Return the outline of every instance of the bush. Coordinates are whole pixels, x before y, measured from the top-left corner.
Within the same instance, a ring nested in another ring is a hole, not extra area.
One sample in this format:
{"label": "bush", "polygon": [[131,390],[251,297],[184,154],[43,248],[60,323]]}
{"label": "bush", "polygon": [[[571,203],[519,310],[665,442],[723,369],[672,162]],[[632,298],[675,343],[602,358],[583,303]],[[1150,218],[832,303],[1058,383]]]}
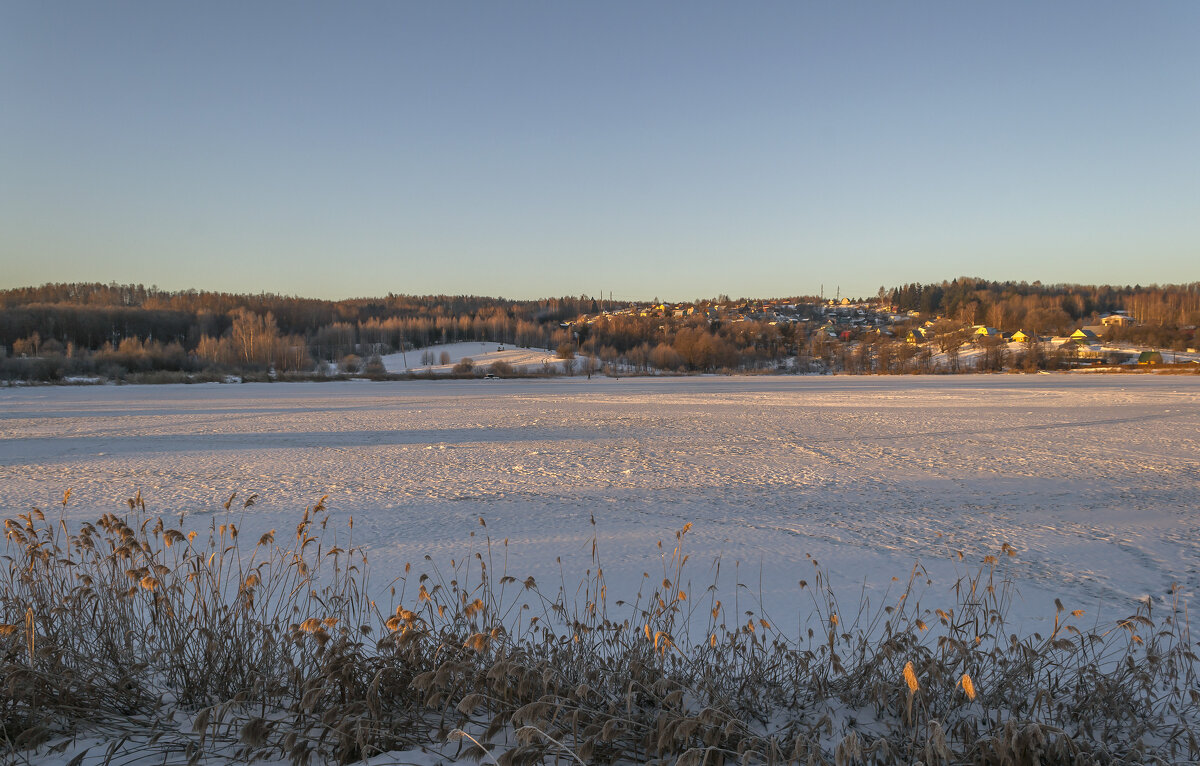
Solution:
{"label": "bush", "polygon": [[516,373],[514,367],[509,363],[503,360],[497,360],[491,364],[488,370],[489,373],[503,378],[513,377]]}
{"label": "bush", "polygon": [[919,568],[876,608],[864,602],[842,610],[821,569],[802,587],[810,597],[807,638],[784,637],[764,615],[728,611],[712,588],[690,587],[682,551],[690,524],[677,533],[673,553],[630,603],[610,600],[599,559],[579,588],[542,592],[535,581],[486,569],[492,550],[458,559],[448,572],[398,573],[392,603],[382,611],[371,600],[366,552],[339,539],[322,501],[304,512],[292,543],[278,544],[272,531],[254,542],[239,539],[236,512],[215,518],[204,532],[148,516],[139,495],[125,517],[107,514],[71,533],[35,509],[6,522],[8,565],[0,574],[0,659],[7,693],[0,697],[0,742],[13,762],[35,760],[38,746],[92,731],[139,755],[197,761],[212,758],[355,761],[400,748],[446,748],[445,737],[468,728],[477,735],[466,755],[515,763],[562,756],[584,762],[923,763],[1165,763],[1199,758],[1195,664],[1181,610],[1155,621],[1149,603],[1113,625],[1078,628],[1080,614],[1060,606],[1050,635],[1015,636],[1004,618],[1013,592],[1003,563],[1010,546],[965,572],[941,608],[922,607]]}
{"label": "bush", "polygon": [[452,367],[452,372],[455,376],[464,377],[471,376],[474,371],[474,363],[472,359],[468,357],[465,357]]}
{"label": "bush", "polygon": [[370,377],[380,378],[386,375],[387,371],[382,361],[381,357],[377,354],[372,354],[364,367],[364,373]]}
{"label": "bush", "polygon": [[362,367],[362,361],[360,357],[354,354],[348,354],[341,360],[340,367],[343,373],[350,374],[356,374],[360,372]]}
{"label": "bush", "polygon": [[0,378],[11,380],[40,381],[56,381],[61,379],[65,373],[68,365],[67,360],[61,356],[48,356],[44,357],[16,357],[0,360]]}
{"label": "bush", "polygon": [[180,371],[160,370],[145,372],[133,372],[126,375],[122,378],[123,382],[134,384],[163,384],[186,383],[194,382],[192,374]]}

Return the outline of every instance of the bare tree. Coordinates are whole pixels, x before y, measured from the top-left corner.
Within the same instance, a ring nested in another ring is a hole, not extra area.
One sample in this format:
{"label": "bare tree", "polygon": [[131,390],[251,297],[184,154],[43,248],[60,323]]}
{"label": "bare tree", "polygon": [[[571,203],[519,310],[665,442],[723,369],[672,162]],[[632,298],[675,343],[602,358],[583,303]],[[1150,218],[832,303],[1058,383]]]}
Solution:
{"label": "bare tree", "polygon": [[264,316],[240,307],[232,313],[233,322],[230,336],[238,359],[243,363],[271,363],[278,340],[278,329],[273,315],[269,312]]}

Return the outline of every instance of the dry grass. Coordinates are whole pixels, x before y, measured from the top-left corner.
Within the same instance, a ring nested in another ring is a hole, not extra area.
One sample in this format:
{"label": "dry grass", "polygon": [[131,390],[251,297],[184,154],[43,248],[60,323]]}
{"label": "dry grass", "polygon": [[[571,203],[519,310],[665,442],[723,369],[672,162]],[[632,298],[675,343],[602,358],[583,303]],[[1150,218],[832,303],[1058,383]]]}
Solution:
{"label": "dry grass", "polygon": [[15,760],[65,746],[80,732],[160,755],[164,763],[194,763],[205,757],[348,763],[403,748],[429,747],[497,763],[801,763],[866,764],[1185,763],[1200,759],[1196,661],[1181,611],[1156,615],[1148,605],[1109,627],[1079,628],[1081,614],[1060,606],[1051,635],[1013,635],[1004,626],[1012,585],[1004,576],[1009,546],[965,573],[941,607],[922,607],[920,567],[880,604],[842,609],[819,566],[804,591],[811,619],[799,640],[782,635],[765,618],[727,608],[713,586],[694,591],[687,579],[684,527],[662,569],[629,603],[610,598],[599,561],[576,591],[545,592],[533,581],[493,570],[490,548],[421,575],[407,570],[392,583],[387,610],[375,605],[366,556],[353,544],[353,524],[334,532],[322,502],[307,510],[285,545],[267,534],[256,542],[239,539],[233,497],[225,520],[199,535],[145,514],[140,498],[133,498],[127,516],[106,515],[73,531],[36,510],[6,521],[7,547],[0,579],[0,661],[5,689],[0,701],[0,752]]}

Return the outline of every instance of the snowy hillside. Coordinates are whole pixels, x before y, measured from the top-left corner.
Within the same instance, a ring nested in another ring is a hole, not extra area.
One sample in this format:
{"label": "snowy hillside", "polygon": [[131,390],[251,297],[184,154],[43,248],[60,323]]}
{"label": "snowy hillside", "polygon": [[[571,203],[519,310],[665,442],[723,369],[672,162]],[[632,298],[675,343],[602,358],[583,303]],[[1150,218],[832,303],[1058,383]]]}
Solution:
{"label": "snowy hillside", "polygon": [[[400,353],[386,355],[381,358],[388,373],[429,372],[439,375],[449,374],[455,365],[467,358],[471,359],[477,369],[486,371],[493,363],[500,362],[510,365],[519,372],[529,373],[552,372],[556,374],[564,372],[567,361],[558,357],[555,352],[546,349],[514,347],[510,345],[491,343],[460,342],[448,344],[442,344]],[[584,362],[581,357],[574,362],[577,368]],[[426,355],[430,361],[422,364],[421,359]]]}

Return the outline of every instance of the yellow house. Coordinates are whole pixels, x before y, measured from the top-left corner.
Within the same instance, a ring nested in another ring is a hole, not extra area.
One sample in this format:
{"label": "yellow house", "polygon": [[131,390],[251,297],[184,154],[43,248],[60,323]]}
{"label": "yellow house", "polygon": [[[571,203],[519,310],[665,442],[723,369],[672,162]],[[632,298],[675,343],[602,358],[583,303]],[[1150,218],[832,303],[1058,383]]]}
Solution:
{"label": "yellow house", "polygon": [[1038,340],[1038,336],[1036,334],[1026,333],[1022,330],[1018,330],[1011,335],[1011,340],[1015,342],[1022,343]]}

